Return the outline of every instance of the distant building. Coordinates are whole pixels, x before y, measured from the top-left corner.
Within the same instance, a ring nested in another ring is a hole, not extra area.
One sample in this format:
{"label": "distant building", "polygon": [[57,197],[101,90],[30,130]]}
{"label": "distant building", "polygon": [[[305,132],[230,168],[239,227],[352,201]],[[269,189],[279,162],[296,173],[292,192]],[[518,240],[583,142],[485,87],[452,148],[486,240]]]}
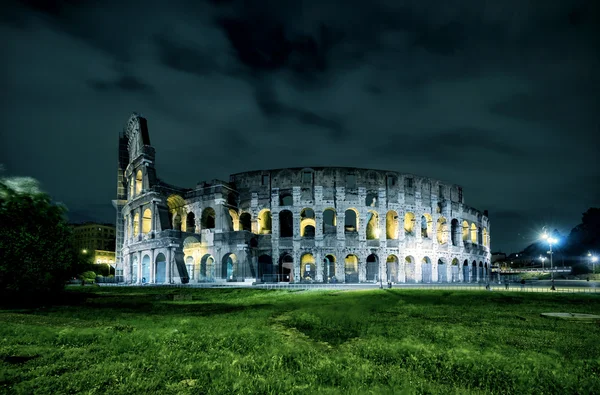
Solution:
{"label": "distant building", "polygon": [[93,223],[86,223],[82,224],[76,224],[72,225],[73,229],[75,246],[79,251],[92,257],[92,262],[97,264],[104,263],[114,266],[115,262],[115,235],[116,231],[114,225]]}

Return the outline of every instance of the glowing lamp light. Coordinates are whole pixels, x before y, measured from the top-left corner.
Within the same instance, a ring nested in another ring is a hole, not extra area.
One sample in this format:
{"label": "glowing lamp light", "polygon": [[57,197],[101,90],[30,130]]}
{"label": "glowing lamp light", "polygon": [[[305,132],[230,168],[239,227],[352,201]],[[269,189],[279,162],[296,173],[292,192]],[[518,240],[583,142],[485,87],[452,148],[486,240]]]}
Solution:
{"label": "glowing lamp light", "polygon": [[597,262],[598,261],[598,257],[596,256],[594,256],[590,259],[592,259],[592,262]]}

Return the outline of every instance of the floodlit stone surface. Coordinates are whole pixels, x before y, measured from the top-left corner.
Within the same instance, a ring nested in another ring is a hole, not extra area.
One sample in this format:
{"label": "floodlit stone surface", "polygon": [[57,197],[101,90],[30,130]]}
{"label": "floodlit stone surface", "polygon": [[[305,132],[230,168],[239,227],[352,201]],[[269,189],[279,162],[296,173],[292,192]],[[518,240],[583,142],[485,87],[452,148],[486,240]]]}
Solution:
{"label": "floodlit stone surface", "polygon": [[133,113],[120,140],[117,198],[114,202],[117,212],[117,277],[128,283],[190,283],[223,281],[360,282],[426,283],[487,281],[490,273],[490,227],[487,214],[465,205],[462,188],[456,185],[412,174],[378,170],[334,167],[294,168],[245,172],[231,175],[229,181],[215,180],[199,183],[193,188],[176,187],[159,180],[155,167],[155,149],[151,146],[146,120]]}

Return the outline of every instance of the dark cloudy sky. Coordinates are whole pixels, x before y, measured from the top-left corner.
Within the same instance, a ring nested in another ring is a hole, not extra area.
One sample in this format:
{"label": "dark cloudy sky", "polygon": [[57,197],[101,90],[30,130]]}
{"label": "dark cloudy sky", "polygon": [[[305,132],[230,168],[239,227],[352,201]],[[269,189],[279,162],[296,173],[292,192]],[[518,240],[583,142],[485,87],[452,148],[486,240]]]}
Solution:
{"label": "dark cloudy sky", "polygon": [[490,211],[492,250],[514,251],[526,246],[544,224],[568,232],[589,206],[600,206],[600,169],[597,150],[600,140],[600,17],[599,0],[487,0],[444,1],[434,0],[389,0],[157,1],[50,1],[32,0],[5,4],[0,14],[1,94],[0,160],[9,175],[29,175],[40,180],[44,189],[69,207],[72,220],[115,221],[111,204],[116,188],[117,137],[133,110],[148,118],[151,140],[156,149],[159,178],[189,188],[200,180],[227,179],[229,174],[253,169],[321,165],[366,167],[416,173],[463,185],[467,205]]}

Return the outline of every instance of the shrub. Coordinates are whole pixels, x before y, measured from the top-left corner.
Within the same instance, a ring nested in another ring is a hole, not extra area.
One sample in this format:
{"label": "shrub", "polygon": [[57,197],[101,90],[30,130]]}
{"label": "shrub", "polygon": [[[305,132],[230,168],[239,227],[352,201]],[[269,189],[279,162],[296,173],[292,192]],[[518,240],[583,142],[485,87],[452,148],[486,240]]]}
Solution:
{"label": "shrub", "polygon": [[591,273],[591,271],[589,267],[585,264],[579,263],[574,265],[573,264],[571,274],[574,275],[578,275]]}

